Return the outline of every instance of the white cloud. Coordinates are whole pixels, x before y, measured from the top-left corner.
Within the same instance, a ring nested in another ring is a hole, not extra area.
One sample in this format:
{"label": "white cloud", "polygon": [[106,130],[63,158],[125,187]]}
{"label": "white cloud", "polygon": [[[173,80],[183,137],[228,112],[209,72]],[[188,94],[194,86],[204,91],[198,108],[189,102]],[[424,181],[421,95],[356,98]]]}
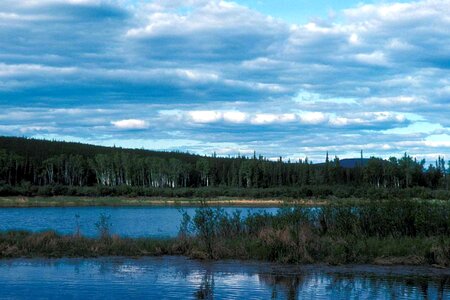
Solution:
{"label": "white cloud", "polygon": [[56,127],[48,126],[30,126],[28,127],[24,127],[20,128],[20,132],[23,133],[30,133],[43,131],[46,132],[56,132],[57,130],[57,128]]}
{"label": "white cloud", "polygon": [[223,113],[223,119],[228,122],[233,123],[242,123],[246,121],[248,117],[247,114],[239,111],[227,111]]}
{"label": "white cloud", "polygon": [[328,120],[328,118],[324,113],[320,112],[305,112],[300,114],[300,119],[302,123],[307,124],[319,124],[324,122]]}
{"label": "white cloud", "polygon": [[256,31],[263,33],[263,30],[273,26],[278,26],[278,22],[272,18],[264,16],[245,7],[232,2],[212,0],[214,1],[197,1],[194,5],[187,3],[186,7],[192,8],[187,13],[180,10],[174,10],[159,6],[155,11],[155,6],[147,6],[148,10],[146,13],[146,24],[127,30],[126,36],[136,38],[152,37],[166,34],[170,32],[173,36],[197,33],[206,34],[220,30],[234,30],[229,32],[231,34],[241,33],[250,30],[254,33]]}
{"label": "white cloud", "polygon": [[336,115],[330,118],[329,123],[330,125],[339,127],[350,126],[361,126],[361,128],[368,127],[378,126],[381,124],[385,125],[390,124],[400,125],[406,123],[408,120],[405,115],[400,113],[386,112],[366,112],[362,113],[356,113],[342,116]]}
{"label": "white cloud", "polygon": [[388,112],[375,112],[373,113],[366,113],[365,115],[369,117],[367,118],[371,118],[374,117],[374,121],[380,122],[389,121],[394,121],[403,122],[407,119],[406,118],[403,114],[399,114]]}
{"label": "white cloud", "polygon": [[388,64],[387,57],[386,59],[385,54],[380,51],[375,51],[371,53],[360,53],[355,55],[356,60],[360,62],[365,64],[383,66],[387,66]]}
{"label": "white cloud", "polygon": [[409,96],[399,95],[401,96],[389,97],[372,97],[365,99],[362,101],[364,105],[371,105],[380,107],[381,106],[394,106],[398,107],[402,105],[405,105],[424,104],[428,102],[423,99],[421,99],[415,96]]}
{"label": "white cloud", "polygon": [[138,119],[123,119],[125,120],[112,121],[111,124],[115,127],[119,129],[131,130],[134,129],[145,129],[149,127],[149,125],[147,121]]}
{"label": "white cloud", "polygon": [[251,122],[252,124],[261,125],[277,123],[281,123],[292,122],[296,120],[296,115],[291,113],[281,114],[261,113],[257,113],[259,114],[256,114],[252,117]]}
{"label": "white cloud", "polygon": [[297,113],[277,113],[255,112],[245,112],[234,110],[197,110],[193,111],[179,111],[165,112],[164,115],[169,116],[171,120],[176,120],[183,121],[183,115],[185,121],[196,123],[204,124],[221,122],[235,124],[270,125],[288,123],[303,125],[327,125],[344,127],[357,125],[372,126],[379,124],[402,124],[408,121],[405,115],[401,113],[385,112],[363,112],[352,114],[346,114],[340,115],[336,113],[332,114],[315,111],[304,111]]}
{"label": "white cloud", "polygon": [[58,75],[62,75],[73,74],[77,71],[77,67],[52,67],[43,65],[33,64],[5,64],[0,62],[0,77],[22,76],[26,75],[31,76],[41,76]]}
{"label": "white cloud", "polygon": [[193,122],[198,123],[210,123],[219,121],[223,115],[219,112],[213,111],[208,110],[210,111],[203,110],[205,111],[192,111],[188,112],[189,115]]}
{"label": "white cloud", "polygon": [[[2,109],[0,134],[17,134],[21,130],[30,135],[51,126],[62,135],[105,136],[109,138],[142,140],[148,137],[148,131],[111,131],[111,127],[119,129],[148,129],[150,124],[167,121],[164,125],[152,129],[155,141],[164,140],[168,148],[174,131],[184,139],[196,140],[195,150],[201,152],[203,146],[214,140],[223,139],[235,144],[227,151],[232,152],[236,149],[257,149],[275,156],[282,150],[295,154],[303,148],[308,157],[327,148],[350,153],[364,144],[384,155],[388,151],[405,151],[410,146],[418,153],[446,145],[449,139],[425,140],[434,127],[447,130],[449,126],[450,72],[449,66],[450,40],[450,0],[431,0],[363,5],[338,13],[334,19],[316,19],[307,24],[288,24],[229,1],[185,0],[164,1],[66,0],[3,0],[0,10],[0,36],[8,37],[0,54],[0,105]],[[120,101],[121,105],[129,100],[135,107],[126,111],[106,111],[99,114],[90,108],[95,103],[102,107],[112,107]],[[38,111],[16,109],[26,107],[41,107],[44,102],[56,110]],[[300,91],[318,96],[313,98],[295,97]],[[305,127],[300,141],[297,137],[299,130]],[[426,128],[416,120],[433,124]],[[121,120],[129,115],[137,119]],[[398,144],[397,140],[405,140],[408,144]],[[410,118],[415,113],[419,118]]]}
{"label": "white cloud", "polygon": [[355,33],[353,33],[349,36],[348,40],[349,38],[349,43],[355,45],[356,45],[360,44],[360,40],[359,36]]}
{"label": "white cloud", "polygon": [[277,119],[277,115],[273,114],[258,114],[252,118],[251,123],[254,124],[258,124],[258,125],[274,123]]}
{"label": "white cloud", "polygon": [[254,114],[234,110],[232,111],[224,111],[202,110],[197,111],[191,111],[187,112],[188,119],[195,123],[213,123],[221,121],[228,123],[233,123],[237,124],[242,123],[250,123],[256,125],[291,122],[297,120],[296,114],[290,113],[279,114],[263,113],[252,113]]}

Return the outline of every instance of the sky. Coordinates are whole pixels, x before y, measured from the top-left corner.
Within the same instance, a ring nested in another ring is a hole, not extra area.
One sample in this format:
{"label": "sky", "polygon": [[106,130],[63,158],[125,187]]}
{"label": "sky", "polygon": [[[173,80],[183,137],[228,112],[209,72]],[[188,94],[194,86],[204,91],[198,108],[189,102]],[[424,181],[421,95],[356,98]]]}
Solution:
{"label": "sky", "polygon": [[269,158],[283,157],[293,160],[308,158],[316,162],[323,161],[327,151],[334,157],[358,157],[361,149],[368,156],[386,157],[408,154],[431,162],[439,156],[450,157],[450,0],[399,1],[247,0],[236,1],[176,0],[139,1],[135,0],[2,0],[0,7],[0,135],[64,140],[103,145],[221,155],[251,155],[254,151]]}

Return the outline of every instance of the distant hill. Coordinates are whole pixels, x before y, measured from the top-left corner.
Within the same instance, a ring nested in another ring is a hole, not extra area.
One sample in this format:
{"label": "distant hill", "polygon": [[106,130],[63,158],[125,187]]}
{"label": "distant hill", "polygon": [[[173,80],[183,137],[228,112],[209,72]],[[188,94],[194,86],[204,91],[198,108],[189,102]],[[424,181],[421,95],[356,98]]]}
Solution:
{"label": "distant hill", "polygon": [[348,159],[343,159],[338,162],[340,162],[340,166],[344,168],[354,168],[358,166],[365,166],[368,164],[369,160],[368,158],[362,158],[364,159],[358,158],[346,158]]}
{"label": "distant hill", "polygon": [[[361,164],[364,168],[368,163],[370,159],[366,158],[360,159],[362,158],[348,158],[344,159],[340,159],[339,162],[341,167],[347,169],[352,169],[358,166],[361,166]],[[317,163],[313,165],[319,166],[323,166],[326,164],[323,162],[319,163]],[[332,159],[331,161],[330,159],[330,163],[333,163]]]}
{"label": "distant hill", "polygon": [[15,153],[22,156],[40,158],[66,154],[64,155],[77,154],[86,157],[92,157],[98,154],[111,154],[119,151],[119,152],[144,156],[164,158],[175,158],[193,162],[201,156],[193,154],[171,151],[155,151],[151,150],[101,146],[74,142],[59,141],[55,141],[18,137],[0,136],[0,149],[4,149]]}
{"label": "distant hill", "polygon": [[[175,158],[190,162],[195,162],[201,155],[171,151],[158,151],[142,149],[136,149],[117,147],[100,146],[75,142],[55,141],[18,137],[0,136],[0,149],[4,149],[26,157],[47,157],[64,154],[68,155],[73,154],[78,154],[87,157],[92,157],[98,154],[110,154],[117,151],[137,155],[164,158]],[[361,158],[348,158],[340,160],[340,165],[344,168],[353,168],[361,164]],[[363,166],[367,165],[369,159],[363,158]],[[320,166],[325,163],[315,163],[314,165]],[[216,157],[219,159],[229,159],[225,157]]]}

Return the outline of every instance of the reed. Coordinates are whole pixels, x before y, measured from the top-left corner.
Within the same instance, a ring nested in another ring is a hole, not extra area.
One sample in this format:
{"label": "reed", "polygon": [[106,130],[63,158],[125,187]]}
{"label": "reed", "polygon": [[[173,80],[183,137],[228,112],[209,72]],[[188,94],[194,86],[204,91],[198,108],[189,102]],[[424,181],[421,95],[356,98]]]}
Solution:
{"label": "reed", "polygon": [[21,231],[0,232],[0,258],[15,257],[77,257],[122,256],[185,255],[195,258],[208,259],[253,259],[286,263],[328,263],[333,264],[356,263],[407,264],[434,264],[446,267],[450,266],[450,204],[443,202],[406,201],[377,201],[356,205],[341,203],[316,208],[294,207],[284,207],[275,214],[264,212],[253,213],[243,217],[239,211],[230,214],[220,208],[212,208],[203,203],[192,218],[184,212],[178,237],[169,239],[143,238],[127,238],[111,235],[109,218],[103,215],[97,223],[99,233],[98,238],[89,238],[78,235],[60,235],[52,231],[33,233]]}

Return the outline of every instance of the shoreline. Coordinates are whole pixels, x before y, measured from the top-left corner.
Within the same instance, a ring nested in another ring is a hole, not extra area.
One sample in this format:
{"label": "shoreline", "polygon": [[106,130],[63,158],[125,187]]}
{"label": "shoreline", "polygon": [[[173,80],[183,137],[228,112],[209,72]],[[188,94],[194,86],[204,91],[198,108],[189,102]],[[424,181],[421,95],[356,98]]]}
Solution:
{"label": "shoreline", "polygon": [[[310,207],[325,206],[333,203],[346,204],[360,204],[369,203],[373,201],[384,202],[390,200],[373,200],[361,198],[335,198],[331,197],[326,199],[308,198],[292,199],[294,198],[276,198],[274,197],[268,198],[223,197],[201,198],[196,197],[188,198],[158,197],[131,197],[119,196],[115,197],[111,196],[35,196],[31,197],[25,196],[0,196],[0,208],[12,208],[79,207],[199,207],[205,204],[211,207],[240,207],[249,208],[270,207],[277,208],[287,205],[305,207]],[[411,198],[412,199],[398,199],[398,201],[407,200],[420,201],[424,201],[428,203],[444,203],[448,200]]]}
{"label": "shoreline", "polygon": [[[14,196],[10,197],[0,197],[0,208],[22,208],[45,207],[126,207],[154,207],[161,206],[174,207],[187,206],[198,207],[205,203],[209,206],[261,207],[281,207],[287,204],[302,206],[321,206],[329,204],[330,200],[318,199],[275,199],[277,198],[265,199],[229,198],[224,197],[208,198],[201,199],[199,198],[174,198],[152,197],[87,197],[67,196],[35,197]],[[339,201],[364,201],[356,199],[343,199]]]}
{"label": "shoreline", "polygon": [[[33,232],[12,230],[0,232],[0,261],[19,259],[74,259],[97,258],[110,259],[116,257],[135,259],[140,259],[170,256],[209,262],[236,260],[283,266],[316,266],[320,265],[335,268],[340,268],[343,273],[350,266],[361,265],[368,265],[382,267],[405,267],[432,268],[438,272],[442,270],[450,271],[448,258],[442,257],[429,257],[431,253],[439,255],[443,252],[435,247],[440,242],[449,243],[450,239],[442,237],[415,238],[403,237],[395,239],[389,238],[380,239],[371,237],[362,238],[358,241],[346,238],[318,237],[316,242],[322,246],[319,253],[313,253],[301,252],[299,256],[292,256],[279,248],[283,245],[279,242],[271,246],[263,243],[259,243],[257,238],[246,236],[216,240],[218,247],[208,250],[204,240],[199,236],[166,238],[143,237],[137,238],[122,237],[117,235],[111,235],[93,238],[80,235],[61,235],[54,231]],[[342,255],[339,244],[343,243],[352,248],[354,252],[351,256]],[[387,250],[394,242],[404,250],[394,252]],[[372,244],[374,248],[365,250],[361,249],[362,244]],[[422,249],[411,249],[410,245],[422,245]],[[277,249],[277,255],[270,255],[270,251]]]}

